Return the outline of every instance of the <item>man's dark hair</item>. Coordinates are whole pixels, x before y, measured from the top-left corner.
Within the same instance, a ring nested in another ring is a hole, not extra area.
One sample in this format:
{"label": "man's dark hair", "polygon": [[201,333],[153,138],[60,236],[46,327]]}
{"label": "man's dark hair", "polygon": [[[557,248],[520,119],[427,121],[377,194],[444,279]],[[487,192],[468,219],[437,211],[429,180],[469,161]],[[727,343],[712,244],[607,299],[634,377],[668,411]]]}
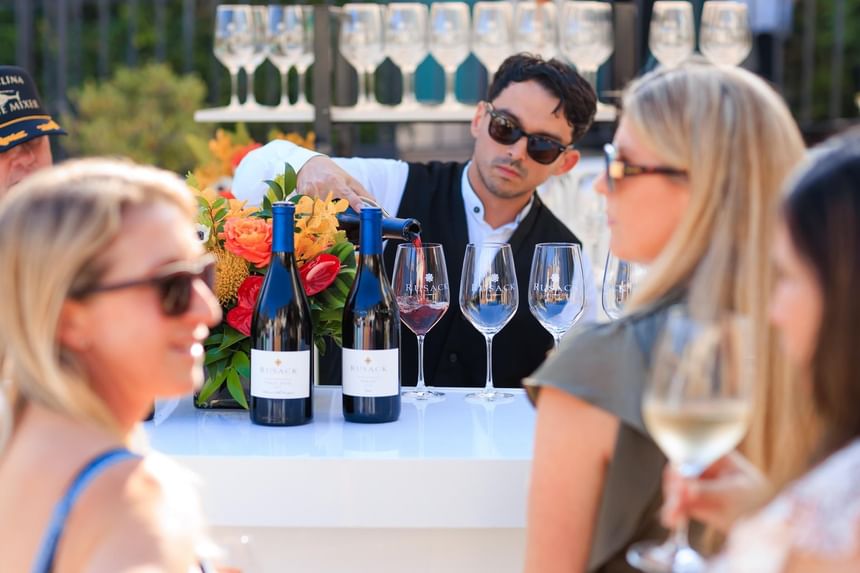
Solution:
{"label": "man's dark hair", "polygon": [[522,53],[508,57],[501,65],[495,74],[489,87],[487,100],[491,102],[507,87],[512,83],[535,81],[550,93],[560,99],[559,105],[553,112],[563,109],[564,117],[572,128],[572,143],[578,141],[590,128],[596,112],[596,94],[590,84],[571,67],[555,59],[545,60],[538,56]]}

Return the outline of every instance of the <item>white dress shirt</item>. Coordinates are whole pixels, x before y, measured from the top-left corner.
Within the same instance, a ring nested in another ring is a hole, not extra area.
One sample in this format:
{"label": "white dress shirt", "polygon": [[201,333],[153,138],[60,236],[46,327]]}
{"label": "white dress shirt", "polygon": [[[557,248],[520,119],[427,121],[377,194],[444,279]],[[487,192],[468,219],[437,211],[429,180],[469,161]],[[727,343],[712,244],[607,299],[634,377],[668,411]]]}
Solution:
{"label": "white dress shirt", "polygon": [[[232,193],[238,199],[247,200],[250,205],[259,205],[268,188],[264,181],[273,178],[283,171],[285,163],[289,163],[297,173],[309,159],[321,154],[298,146],[288,141],[276,140],[248,153],[236,169],[233,180]],[[408,163],[399,160],[364,158],[331,158],[335,163],[359,182],[377,201],[382,208],[392,215],[396,214],[405,191],[409,170]],[[461,186],[469,239],[469,243],[479,244],[489,242],[508,242],[522,220],[526,217],[534,202],[534,198],[519,212],[513,221],[494,228],[484,219],[484,205],[468,181],[468,163],[463,172]],[[592,278],[593,272],[591,263],[584,248],[582,253],[583,275],[587,278],[585,288],[586,305],[583,320],[590,322],[596,320],[598,304],[597,292]]]}

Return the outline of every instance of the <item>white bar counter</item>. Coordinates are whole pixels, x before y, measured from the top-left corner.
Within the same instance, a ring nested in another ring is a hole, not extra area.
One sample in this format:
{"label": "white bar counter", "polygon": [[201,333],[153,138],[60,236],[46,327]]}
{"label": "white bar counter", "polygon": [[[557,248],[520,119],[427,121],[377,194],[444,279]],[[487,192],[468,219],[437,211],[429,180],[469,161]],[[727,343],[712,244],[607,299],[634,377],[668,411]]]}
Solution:
{"label": "white bar counter", "polygon": [[314,388],[314,421],[300,427],[267,427],[252,425],[246,411],[196,410],[188,398],[158,404],[154,421],[144,424],[152,446],[193,470],[201,478],[204,509],[219,538],[232,545],[243,535],[252,540],[243,550],[252,554],[250,569],[262,571],[517,571],[522,569],[527,485],[532,453],[535,413],[523,390],[507,390],[515,395],[509,403],[486,404],[467,402],[464,396],[475,389],[444,389],[445,400],[433,403],[403,402],[399,421],[385,424],[352,424],[342,419],[340,386]]}

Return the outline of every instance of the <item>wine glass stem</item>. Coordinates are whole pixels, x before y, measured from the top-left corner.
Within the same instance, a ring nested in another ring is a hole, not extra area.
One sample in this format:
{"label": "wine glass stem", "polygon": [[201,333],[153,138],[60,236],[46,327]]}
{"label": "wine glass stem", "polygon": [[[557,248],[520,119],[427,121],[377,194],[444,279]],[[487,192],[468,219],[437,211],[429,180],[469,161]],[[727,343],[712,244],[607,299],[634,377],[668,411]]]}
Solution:
{"label": "wine glass stem", "polygon": [[445,69],[446,81],[446,93],[444,98],[443,103],[455,103],[456,101],[455,84],[456,68],[454,69]]}
{"label": "wine glass stem", "polygon": [[688,521],[686,518],[682,518],[677,524],[673,530],[671,538],[676,550],[689,548],[688,525]]}
{"label": "wine glass stem", "polygon": [[257,103],[255,98],[254,89],[254,69],[245,68],[246,80],[246,92],[245,105],[252,105]]}
{"label": "wine glass stem", "polygon": [[356,106],[366,106],[368,103],[366,88],[365,72],[363,68],[357,69],[357,86],[358,90],[357,101]]}
{"label": "wine glass stem", "polygon": [[485,387],[485,392],[493,392],[494,390],[492,370],[492,335],[485,335],[486,340],[487,354],[487,375]]}
{"label": "wine glass stem", "polygon": [[595,91],[595,93],[599,95],[597,89],[597,69],[582,69],[580,72],[582,76],[592,87]]}
{"label": "wine glass stem", "polygon": [[377,100],[375,90],[375,69],[366,69],[367,93],[367,101],[370,103],[375,103]]}
{"label": "wine glass stem", "polygon": [[305,73],[307,70],[307,68],[303,66],[296,66],[297,76],[297,85],[298,89],[297,96],[296,105],[303,105],[308,103],[305,91]]}
{"label": "wine glass stem", "polygon": [[424,375],[424,335],[417,335],[418,351],[418,378],[416,386],[416,392],[422,392],[426,390]]}
{"label": "wine glass stem", "polygon": [[402,69],[403,79],[403,88],[401,104],[412,104],[416,103],[416,99],[414,91],[414,69]]}
{"label": "wine glass stem", "polygon": [[229,106],[234,107],[239,106],[238,87],[238,70],[234,71],[232,70],[230,71],[231,83],[231,96]]}
{"label": "wine glass stem", "polygon": [[554,348],[557,352],[558,351],[560,346],[561,340],[561,335],[557,335],[555,334],[553,335],[554,343]]}
{"label": "wine glass stem", "polygon": [[282,84],[282,88],[280,105],[284,107],[288,106],[290,104],[289,99],[288,81],[289,77],[289,68],[285,69],[280,70]]}

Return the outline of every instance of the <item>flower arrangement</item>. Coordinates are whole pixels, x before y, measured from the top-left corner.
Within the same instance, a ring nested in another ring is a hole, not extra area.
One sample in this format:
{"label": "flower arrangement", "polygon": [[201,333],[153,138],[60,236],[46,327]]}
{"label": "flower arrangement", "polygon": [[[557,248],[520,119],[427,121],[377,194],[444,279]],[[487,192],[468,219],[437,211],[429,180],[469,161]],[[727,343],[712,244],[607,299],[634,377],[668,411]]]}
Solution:
{"label": "flower arrangement", "polygon": [[271,210],[273,202],[287,200],[296,204],[294,245],[300,279],[309,300],[315,344],[324,353],[326,337],[331,337],[337,344],[341,344],[341,320],[344,304],[355,275],[356,263],[353,246],[338,227],[337,214],[347,209],[348,201],[328,197],[324,199],[291,195],[295,189],[296,173],[287,163],[284,174],[268,182],[269,190],[260,207],[250,207],[221,190],[212,187],[219,180],[207,172],[209,186],[201,186],[196,174],[189,174],[188,182],[197,194],[199,235],[206,248],[216,259],[215,293],[224,311],[224,321],[212,330],[204,345],[205,351],[206,379],[195,399],[199,407],[225,386],[230,396],[244,408],[249,407],[242,381],[250,379],[251,318],[271,256],[272,231]]}

